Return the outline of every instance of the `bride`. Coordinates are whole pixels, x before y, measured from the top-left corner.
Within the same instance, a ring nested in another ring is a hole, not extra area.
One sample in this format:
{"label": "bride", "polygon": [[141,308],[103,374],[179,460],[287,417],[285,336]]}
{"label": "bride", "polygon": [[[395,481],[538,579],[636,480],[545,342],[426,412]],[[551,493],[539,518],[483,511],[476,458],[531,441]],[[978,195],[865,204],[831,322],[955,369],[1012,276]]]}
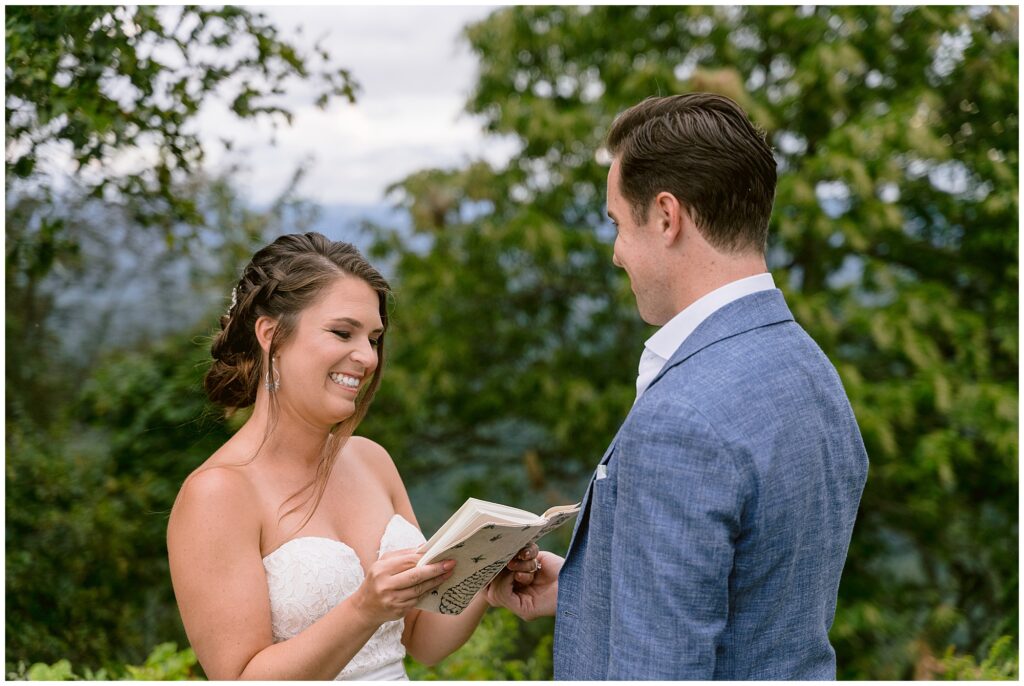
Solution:
{"label": "bride", "polygon": [[[232,437],[185,480],[171,513],[167,537],[171,578],[187,636],[209,679],[407,679],[402,661],[406,651],[416,660],[430,665],[452,653],[469,638],[488,606],[484,592],[460,615],[448,616],[414,610],[417,600],[452,575],[451,560],[416,568],[415,547],[424,541],[399,473],[387,452],[373,441],[353,436],[381,380],[389,285],[353,246],[310,233],[283,236],[255,253],[232,294],[232,303],[212,344],[213,363],[204,381],[209,399],[231,410],[253,406],[251,416]],[[532,546],[507,565],[519,583],[532,582],[537,548]]]}

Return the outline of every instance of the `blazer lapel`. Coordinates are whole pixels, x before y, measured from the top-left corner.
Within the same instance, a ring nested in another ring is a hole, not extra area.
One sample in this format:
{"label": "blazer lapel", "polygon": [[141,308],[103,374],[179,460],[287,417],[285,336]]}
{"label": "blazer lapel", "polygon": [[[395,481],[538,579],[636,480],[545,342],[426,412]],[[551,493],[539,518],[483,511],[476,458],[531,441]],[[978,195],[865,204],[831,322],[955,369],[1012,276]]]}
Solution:
{"label": "blazer lapel", "polygon": [[[767,325],[794,320],[780,290],[772,289],[751,294],[730,303],[715,312],[697,327],[676,351],[648,387],[647,391],[663,377],[668,370],[680,364],[701,350],[718,341]],[[588,484],[574,528],[566,559],[570,556],[576,545],[581,525],[589,519],[589,506],[596,478],[596,471]],[[598,465],[607,464],[614,452],[615,447],[628,418],[627,414]]]}
{"label": "blazer lapel", "polygon": [[[589,482],[580,507],[580,512],[575,521],[572,535],[566,555],[566,560],[574,548],[577,540],[577,535],[581,525],[589,516],[589,506],[596,479],[596,469]],[[609,445],[599,464],[600,465],[607,464],[613,453],[622,429],[621,424],[619,429]]]}

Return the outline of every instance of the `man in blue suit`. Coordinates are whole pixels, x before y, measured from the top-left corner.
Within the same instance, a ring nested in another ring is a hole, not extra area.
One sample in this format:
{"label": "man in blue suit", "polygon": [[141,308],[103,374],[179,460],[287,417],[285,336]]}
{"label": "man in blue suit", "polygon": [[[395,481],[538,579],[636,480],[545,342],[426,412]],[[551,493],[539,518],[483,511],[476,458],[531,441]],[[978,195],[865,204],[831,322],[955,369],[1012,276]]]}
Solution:
{"label": "man in blue suit", "polygon": [[767,269],[764,254],[776,183],[776,164],[769,145],[734,102],[719,95],[696,93],[648,99],[618,116],[609,135],[608,213],[617,228],[613,262],[627,272],[643,320],[661,327],[647,342],[638,366],[637,399],[591,479],[566,559],[544,552],[533,584],[519,587],[506,571],[489,589],[489,599],[526,619],[555,614],[554,670],[556,679],[776,679],[835,679],[835,653],[829,641],[839,582],[867,473],[868,460],[857,424],[837,373],[822,351],[795,321]]}

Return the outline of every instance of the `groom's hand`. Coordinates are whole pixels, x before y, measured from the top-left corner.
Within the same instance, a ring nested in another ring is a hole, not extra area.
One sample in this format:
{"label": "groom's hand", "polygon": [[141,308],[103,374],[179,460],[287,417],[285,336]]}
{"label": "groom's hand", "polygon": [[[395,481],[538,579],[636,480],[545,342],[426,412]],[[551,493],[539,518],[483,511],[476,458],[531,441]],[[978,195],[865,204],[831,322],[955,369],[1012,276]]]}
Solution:
{"label": "groom's hand", "polygon": [[509,569],[503,570],[489,585],[486,590],[488,602],[493,606],[499,606],[507,608],[522,619],[529,621],[542,616],[553,616],[556,610],[558,587],[557,581],[564,559],[552,553],[540,551],[536,559],[538,564],[530,584],[518,584],[513,577],[519,575]]}
{"label": "groom's hand", "polygon": [[539,568],[539,564],[537,558],[540,551],[536,543],[531,543],[522,549],[507,563],[505,571],[511,571],[513,579],[517,585],[528,585],[533,582],[535,573]]}

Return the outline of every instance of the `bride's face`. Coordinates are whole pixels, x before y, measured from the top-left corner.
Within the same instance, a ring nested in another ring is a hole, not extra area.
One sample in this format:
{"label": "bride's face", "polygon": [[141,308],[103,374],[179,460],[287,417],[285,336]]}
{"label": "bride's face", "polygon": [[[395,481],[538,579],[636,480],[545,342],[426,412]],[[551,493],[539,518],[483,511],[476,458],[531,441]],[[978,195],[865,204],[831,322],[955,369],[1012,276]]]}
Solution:
{"label": "bride's face", "polygon": [[300,314],[294,335],[280,351],[277,361],[281,382],[277,395],[282,408],[291,408],[300,418],[320,426],[330,426],[351,416],[356,410],[356,399],[364,386],[369,383],[378,363],[377,342],[383,331],[379,310],[378,294],[365,282],[355,277],[340,277],[327,287],[321,297]]}

